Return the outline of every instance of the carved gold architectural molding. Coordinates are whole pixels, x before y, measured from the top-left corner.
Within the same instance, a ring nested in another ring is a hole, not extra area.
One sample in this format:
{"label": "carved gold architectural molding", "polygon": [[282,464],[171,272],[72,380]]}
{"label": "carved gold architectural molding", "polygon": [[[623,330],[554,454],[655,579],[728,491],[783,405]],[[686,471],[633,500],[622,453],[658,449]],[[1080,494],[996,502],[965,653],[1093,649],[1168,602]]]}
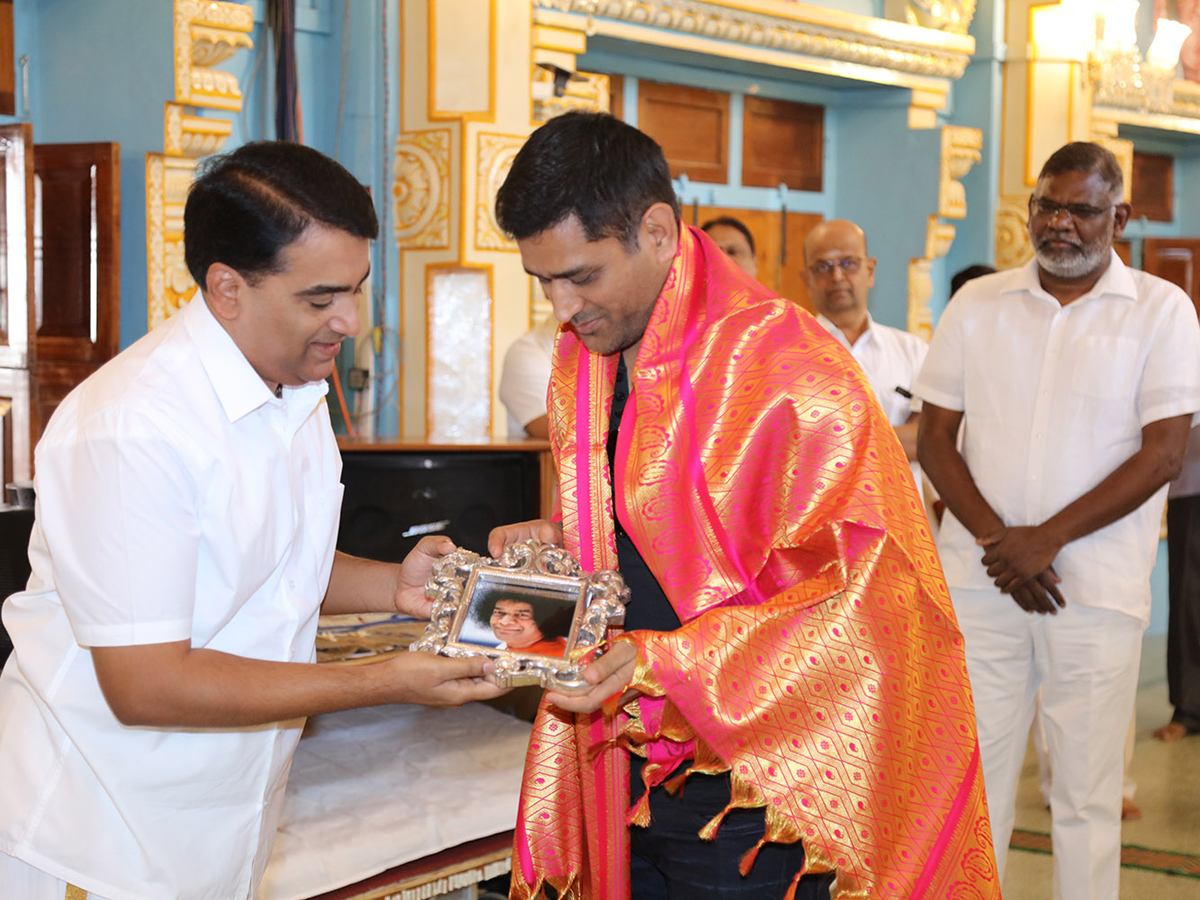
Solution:
{"label": "carved gold architectural molding", "polygon": [[938,215],[947,218],[963,219],[967,209],[964,186],[959,181],[970,169],[982,160],[983,133],[980,129],[958,126],[944,126],[941,132],[941,155],[940,159]]}
{"label": "carved gold architectural molding", "polygon": [[398,137],[393,166],[393,194],[396,242],[402,249],[450,249],[451,191],[450,166],[452,135],[448,127],[403,133]]}
{"label": "carved gold architectural molding", "polygon": [[[910,75],[955,80],[962,75],[974,49],[974,40],[967,35],[802,4],[783,5],[771,0],[638,0],[534,0],[536,24],[651,43],[770,64],[812,70],[907,86],[898,75]],[[857,72],[845,66],[859,66],[876,72]],[[840,72],[826,63],[844,64]],[[583,21],[583,30],[574,25]]]}
{"label": "carved gold architectural molding", "polygon": [[938,218],[962,219],[966,217],[967,209],[964,187],[959,181],[973,165],[981,161],[983,136],[980,129],[958,126],[942,126],[940,138],[938,210],[927,221],[924,256],[910,260],[908,275],[908,309],[907,330],[930,340],[933,332],[933,317],[929,304],[933,296],[932,263],[947,254],[956,235],[956,227]]}
{"label": "carved gold architectural molding", "polygon": [[1034,256],[1028,233],[1028,195],[1010,195],[1001,197],[996,216],[995,256],[997,269],[1007,269],[1022,265]]}
{"label": "carved gold architectural molding", "polygon": [[167,102],[165,106],[165,125],[164,142],[165,152],[170,155],[196,158],[218,152],[232,132],[232,121],[189,115],[184,105]]}
{"label": "carved gold architectural molding", "polygon": [[501,231],[494,214],[494,199],[510,168],[514,157],[527,139],[522,136],[481,133],[477,136],[479,144],[477,154],[478,161],[475,218],[475,247],[479,250],[504,250],[516,252],[517,248]]}
{"label": "carved gold architectural molding", "polygon": [[253,47],[249,34],[253,27],[253,13],[249,6],[215,0],[175,0],[175,47],[176,101],[209,108],[239,111],[242,105],[241,91],[236,79],[232,74],[213,68],[228,59],[239,49]]}
{"label": "carved gold architectural molding", "polygon": [[182,213],[198,157],[219,151],[233,130],[231,120],[195,115],[190,107],[203,107],[225,111],[240,111],[243,97],[234,75],[211,68],[239,50],[253,46],[249,36],[254,24],[251,8],[245,5],[214,0],[174,0],[175,101],[164,104],[164,154],[146,154],[148,322],[151,329],[178,311],[194,294],[197,288],[184,263]]}
{"label": "carved gold architectural molding", "polygon": [[147,154],[147,239],[149,314],[149,328],[155,327],[188,302],[197,290],[185,264],[183,242],[183,209],[196,165],[193,159],[162,154]]}
{"label": "carved gold architectural molding", "polygon": [[896,21],[902,21],[912,25],[959,34],[967,33],[975,12],[976,4],[975,0],[887,0],[885,7],[887,17]]}

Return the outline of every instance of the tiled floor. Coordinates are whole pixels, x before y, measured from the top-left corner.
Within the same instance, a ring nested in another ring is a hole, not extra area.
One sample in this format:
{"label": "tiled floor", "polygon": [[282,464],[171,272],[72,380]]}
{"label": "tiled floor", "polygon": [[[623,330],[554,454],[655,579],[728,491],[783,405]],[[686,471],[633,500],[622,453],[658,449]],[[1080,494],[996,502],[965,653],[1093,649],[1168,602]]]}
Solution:
{"label": "tiled floor", "polygon": [[[1136,800],[1144,812],[1143,819],[1123,823],[1124,864],[1121,871],[1120,900],[1200,900],[1200,736],[1168,745],[1152,739],[1151,731],[1169,720],[1171,709],[1167,701],[1161,640],[1147,639],[1143,652],[1142,674],[1137,701],[1137,740],[1130,774],[1137,783]],[[1003,886],[1004,900],[1051,900],[1052,861],[1046,852],[1011,849]],[[1040,798],[1036,760],[1031,751],[1027,756],[1018,795],[1016,829],[1049,835],[1050,817]],[[1025,835],[1027,844],[1049,843],[1046,839]],[[1177,874],[1160,870],[1175,865],[1190,874]],[[1156,855],[1138,852],[1134,847],[1170,852]]]}

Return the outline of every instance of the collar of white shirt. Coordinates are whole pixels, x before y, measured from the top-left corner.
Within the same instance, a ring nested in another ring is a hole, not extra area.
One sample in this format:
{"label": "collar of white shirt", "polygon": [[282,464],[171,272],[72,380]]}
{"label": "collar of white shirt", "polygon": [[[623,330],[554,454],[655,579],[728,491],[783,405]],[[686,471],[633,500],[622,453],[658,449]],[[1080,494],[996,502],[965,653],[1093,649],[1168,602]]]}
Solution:
{"label": "collar of white shirt", "polygon": [[[198,356],[229,420],[234,422],[266,404],[280,401],[254,369],[228,333],[214,317],[201,293],[197,291],[192,301],[180,313],[184,325],[194,341]],[[310,382],[297,388],[284,387],[282,400],[286,405],[291,419],[307,416],[329,389],[326,381]],[[292,415],[296,411],[303,411],[300,417]]]}
{"label": "collar of white shirt", "polygon": [[[1110,265],[1101,277],[1088,293],[1079,298],[1070,305],[1105,295],[1128,299],[1133,301],[1137,301],[1137,288],[1132,275],[1115,251],[1110,250],[1111,258]],[[1037,260],[1033,259],[1022,268],[1018,276],[1003,293],[1024,291],[1039,299],[1057,304],[1060,303],[1041,287],[1039,278]]]}
{"label": "collar of white shirt", "polygon": [[[823,314],[819,312],[816,317],[818,322],[840,343],[848,350],[852,350],[852,346],[841,329]],[[868,311],[866,328],[860,336],[859,341],[870,341],[873,337],[874,320]]]}

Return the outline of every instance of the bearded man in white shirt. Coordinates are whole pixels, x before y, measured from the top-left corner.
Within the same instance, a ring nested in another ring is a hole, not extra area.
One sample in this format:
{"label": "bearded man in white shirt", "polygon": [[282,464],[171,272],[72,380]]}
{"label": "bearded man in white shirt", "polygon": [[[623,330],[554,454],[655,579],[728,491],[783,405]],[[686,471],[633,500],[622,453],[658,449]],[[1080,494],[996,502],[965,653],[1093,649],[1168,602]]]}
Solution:
{"label": "bearded man in white shirt", "polygon": [[370,197],[348,171],[315,151],[295,144],[253,143],[209,162],[191,189],[185,212],[185,256],[201,291],[181,312],[112,360],[70,394],[52,417],[36,452],[36,506],[27,589],[4,603],[4,622],[15,648],[0,678],[0,874],[4,896],[32,900],[87,896],[97,900],[228,900],[253,897],[271,848],[289,766],[305,715],[396,701],[448,706],[497,695],[480,662],[408,653],[366,668],[315,666],[314,636],[319,612],[382,611],[429,615],[423,589],[435,560],[454,549],[447,538],[425,538],[401,565],[370,562],[334,552],[341,497],[340,459],[324,396],[341,341],[359,331],[358,302],[378,228]]}
{"label": "bearded man in white shirt", "polygon": [[912,387],[927,352],[927,344],[918,336],[874,321],[868,310],[868,294],[874,285],[875,259],[868,254],[866,236],[859,226],[847,220],[829,220],[814,227],[807,235],[804,244],[805,279],[820,324],[851,353],[862,369],[891,424],[912,467],[917,486],[921,488],[921,477],[916,462],[916,442],[920,413],[920,402],[913,399]]}
{"label": "bearded man in white shirt", "polygon": [[[1170,283],[1125,267],[1111,248],[1129,218],[1120,167],[1111,153],[1095,144],[1073,142],[1047,160],[1029,202],[1029,234],[1036,258],[1024,267],[971,280],[942,315],[915,390],[924,401],[918,444],[921,464],[948,507],[937,544],[966,646],[995,851],[1002,873],[1013,825],[1016,788],[1039,685],[1053,780],[1051,791],[1055,899],[1117,900],[1119,887],[1123,750],[1136,690],[1142,636],[1150,611],[1150,573],[1154,564],[1167,483],[1180,472],[1192,416],[1200,407],[1200,325],[1187,295]],[[955,444],[962,423],[962,451]]]}

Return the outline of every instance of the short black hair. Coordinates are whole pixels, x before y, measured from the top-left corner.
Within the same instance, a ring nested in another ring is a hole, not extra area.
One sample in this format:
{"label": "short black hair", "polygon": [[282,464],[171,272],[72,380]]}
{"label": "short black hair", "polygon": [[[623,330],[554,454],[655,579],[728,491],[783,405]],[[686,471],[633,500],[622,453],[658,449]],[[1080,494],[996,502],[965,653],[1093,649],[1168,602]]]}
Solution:
{"label": "short black hair", "polygon": [[997,271],[993,266],[986,264],[974,264],[959,271],[952,276],[950,284],[950,296],[953,297],[964,284],[973,279],[981,276],[994,273]]}
{"label": "short black hair", "polygon": [[1119,162],[1113,153],[1099,144],[1088,142],[1071,142],[1056,150],[1044,164],[1038,177],[1038,181],[1046,177],[1071,172],[1098,173],[1109,188],[1113,197],[1119,202],[1123,192],[1123,175]]}
{"label": "short black hair", "polygon": [[607,113],[571,111],[555,118],[535,130],[516,156],[495,200],[496,219],[502,230],[518,241],[550,229],[574,214],[578,219],[589,242],[614,237],[630,250],[637,247],[637,235],[644,212],[656,202],[668,203],[679,221],[680,209],[671,181],[670,171],[660,146],[646,134]]}
{"label": "short black hair", "polygon": [[736,218],[729,216],[720,216],[706,222],[701,226],[701,230],[708,234],[712,227],[717,226],[725,226],[733,228],[741,233],[746,239],[752,255],[756,253],[755,241],[752,234],[746,225]]}
{"label": "short black hair", "polygon": [[189,191],[184,214],[185,262],[195,282],[204,288],[209,266],[221,261],[252,282],[261,275],[280,271],[280,251],[298,238],[310,224],[317,223],[369,240],[378,236],[378,221],[369,193],[348,170],[330,158],[304,145],[278,141],[257,141],[205,161]]}

